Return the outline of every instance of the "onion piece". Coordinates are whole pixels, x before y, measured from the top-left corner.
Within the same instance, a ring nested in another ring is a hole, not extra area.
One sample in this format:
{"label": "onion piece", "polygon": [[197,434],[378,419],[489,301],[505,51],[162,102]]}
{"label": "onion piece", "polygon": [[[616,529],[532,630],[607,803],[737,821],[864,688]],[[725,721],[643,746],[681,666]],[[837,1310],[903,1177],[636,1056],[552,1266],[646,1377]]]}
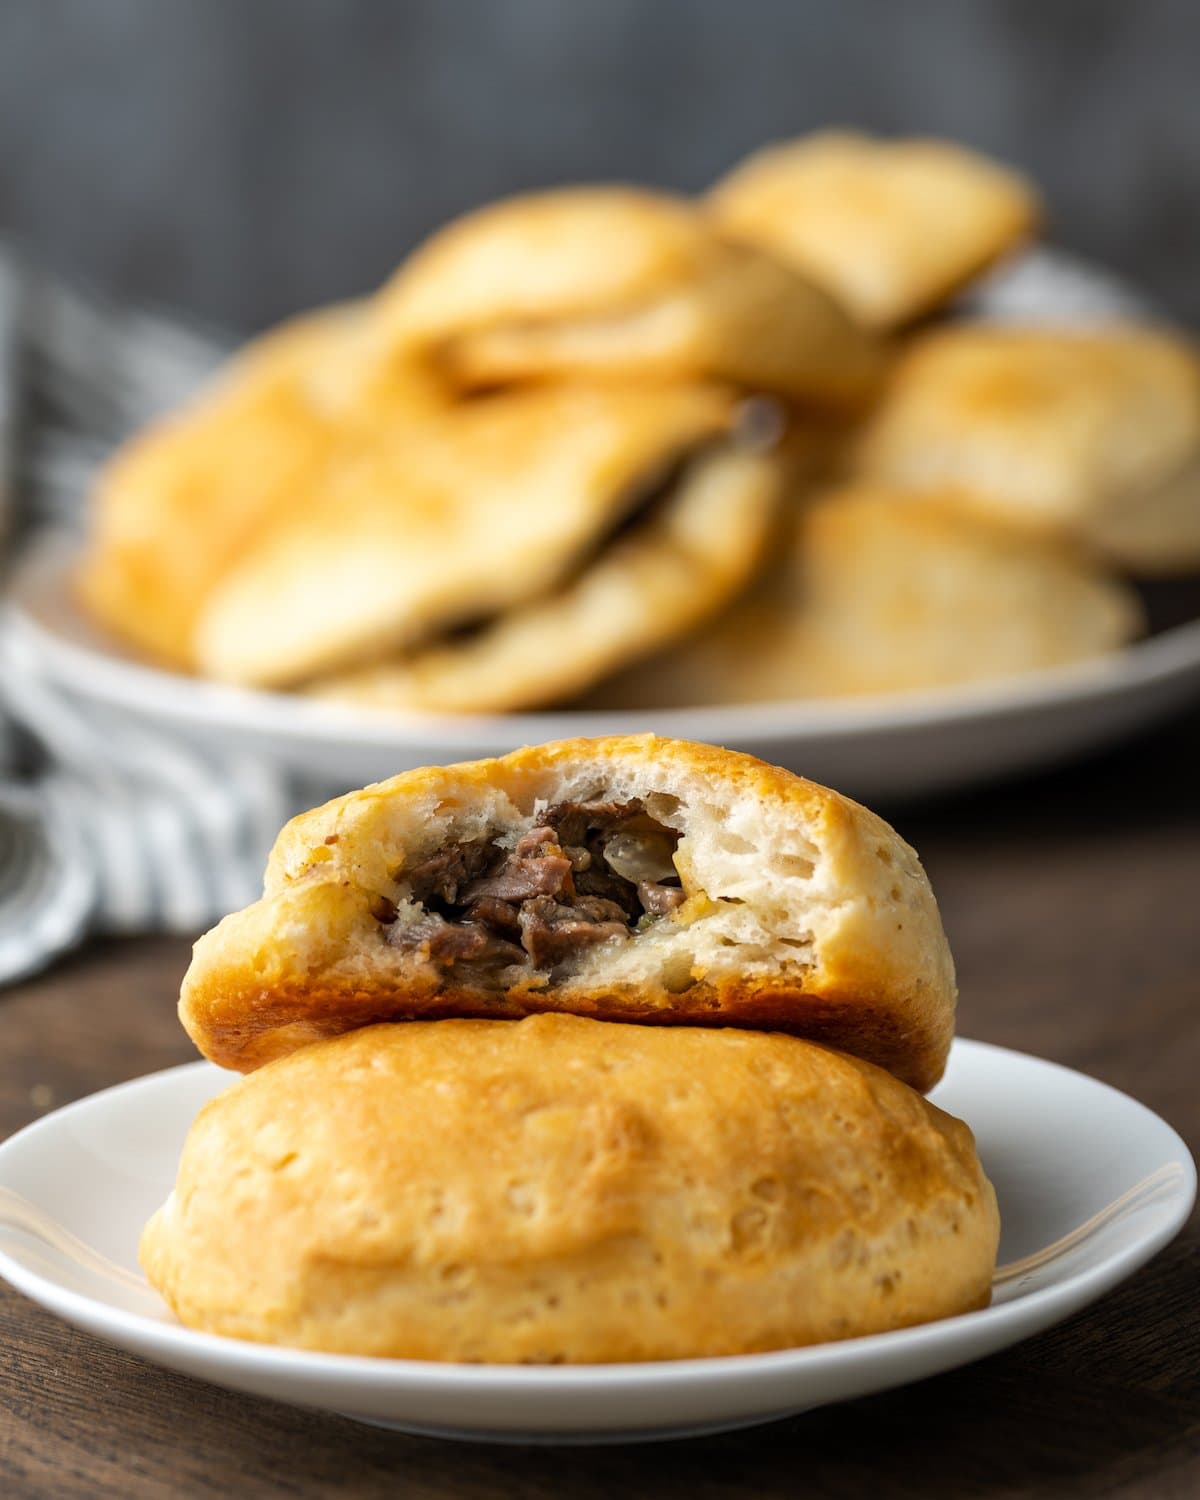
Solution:
{"label": "onion piece", "polygon": [[673,857],[677,840],[671,833],[616,831],[606,841],[604,847],[604,859],[616,875],[635,884],[644,881],[657,883],[678,877]]}

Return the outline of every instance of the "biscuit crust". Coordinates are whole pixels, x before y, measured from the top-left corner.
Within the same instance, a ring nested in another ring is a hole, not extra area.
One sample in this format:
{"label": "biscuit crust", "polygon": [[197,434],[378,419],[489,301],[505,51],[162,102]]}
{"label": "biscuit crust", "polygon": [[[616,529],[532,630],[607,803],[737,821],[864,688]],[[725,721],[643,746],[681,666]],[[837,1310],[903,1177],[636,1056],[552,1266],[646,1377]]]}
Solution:
{"label": "biscuit crust", "polygon": [[203,1109],[187,1138],[175,1191],[146,1227],[139,1252],[147,1275],[187,1326],[237,1338],[345,1353],[448,1361],[602,1362],[748,1353],[876,1333],[986,1306],[999,1234],[996,1204],[967,1127],[871,1065],[784,1035],[683,1028],[672,1032],[545,1014],[517,1022],[466,1020],[378,1026],[304,1049],[235,1084]]}
{"label": "biscuit crust", "polygon": [[780,503],[784,476],[780,460],[727,445],[710,449],[693,463],[660,510],[613,543],[578,576],[543,599],[515,609],[462,641],[453,640],[400,659],[324,680],[312,690],[316,697],[369,709],[450,712],[497,712],[531,708],[572,698],[608,674],[675,641],[716,612],[748,583],[762,558]]}
{"label": "biscuit crust", "polygon": [[680,198],[629,187],[567,188],[509,199],[467,215],[436,235],[411,258],[379,296],[381,338],[410,352],[421,351],[460,389],[585,375],[592,379],[714,379],[832,407],[858,406],[874,389],[881,371],[879,351],[833,299],[801,275],[751,247],[724,241],[704,214]]}
{"label": "biscuit crust", "polygon": [[[956,993],[953,964],[929,883],[914,851],[879,817],[838,794],[746,755],[709,746],[647,736],[553,742],[491,760],[410,771],[295,818],[282,831],[268,864],[263,899],[226,919],[198,942],[180,996],[180,1018],[201,1052],[222,1065],[247,1071],[312,1041],[381,1020],[463,1015],[515,1017],[542,1011],[565,1011],[606,1020],[780,1029],[822,1041],[878,1063],[918,1089],[930,1088],[942,1074],[952,1034]],[[547,804],[594,799],[640,800],[653,818],[681,835],[673,860],[686,899],[671,915],[622,941],[602,942],[562,968],[513,967],[488,984],[444,973],[419,952],[388,945],[378,913],[418,914],[405,876],[423,860],[462,840],[520,837]]]}
{"label": "biscuit crust", "polygon": [[241,548],[328,460],[332,438],[330,423],[307,380],[347,340],[361,315],[357,309],[336,308],[297,319],[246,348],[190,406],[148,429],[120,450],[100,476],[90,515],[90,546],[78,583],[88,607],[106,625],[163,660],[184,668],[191,663],[191,631],[201,602]]}
{"label": "biscuit crust", "polygon": [[642,707],[798,699],[916,691],[1005,678],[1097,657],[1120,649],[1144,630],[1144,613],[1134,590],[1078,550],[975,513],[949,494],[908,495],[884,485],[862,483],[827,491],[795,519],[792,538],[756,589],[702,632],[670,651],[627,670],[595,689],[588,701],[592,707]]}
{"label": "biscuit crust", "polygon": [[189,669],[196,665],[193,639],[198,618],[214,590],[260,537],[324,486],[332,472],[381,433],[424,427],[446,403],[425,371],[399,361],[383,367],[366,358],[367,305],[362,303],[333,307],[293,319],[247,345],[193,401],[124,445],[100,475],[91,508],[89,546],[77,584],[90,611],[115,633],[172,666]]}
{"label": "biscuit crust", "polygon": [[1161,330],[1131,325],[1083,330],[1046,331],[1016,326],[965,323],[916,337],[892,373],[883,399],[867,424],[852,461],[856,474],[907,491],[951,491],[964,507],[1031,530],[1074,538],[1118,562],[1145,571],[1171,571],[1200,564],[1200,360],[1188,340]]}
{"label": "biscuit crust", "polygon": [[920,139],[882,140],[851,132],[829,131],[766,147],[736,166],[709,194],[708,207],[724,229],[781,258],[838,298],[864,327],[880,331],[893,330],[937,308],[984,269],[1031,235],[1041,214],[1035,191],[1021,175],[966,149],[946,142]]}
{"label": "biscuit crust", "polygon": [[461,405],[419,428],[383,432],[350,463],[262,534],[211,592],[196,623],[195,648],[199,664],[212,677],[252,685],[283,686],[379,657],[536,597],[558,584],[603,536],[637,508],[664,471],[733,427],[737,403],[730,392],[702,384],[654,388],[624,385],[598,389],[570,385],[508,393]]}

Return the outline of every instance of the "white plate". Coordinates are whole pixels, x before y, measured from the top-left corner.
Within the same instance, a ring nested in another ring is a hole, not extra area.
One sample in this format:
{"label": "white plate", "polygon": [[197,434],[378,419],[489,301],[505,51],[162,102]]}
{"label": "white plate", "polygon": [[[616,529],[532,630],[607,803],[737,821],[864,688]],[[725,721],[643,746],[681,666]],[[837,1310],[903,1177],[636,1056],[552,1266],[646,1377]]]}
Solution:
{"label": "white plate", "polygon": [[985,1167],[996,1186],[1003,1220],[1002,1268],[991,1308],[923,1327],[794,1351],[641,1365],[558,1367],[452,1365],[319,1354],[261,1346],[188,1331],[176,1324],[137,1270],[136,1245],[143,1222],[169,1191],[186,1130],[200,1105],[228,1083],[228,1075],[203,1062],[172,1069],[100,1093],[55,1112],[0,1145],[0,1273],[24,1293],[72,1323],[159,1364],[239,1390],[416,1432],[489,1440],[567,1442],[628,1441],[748,1425],[915,1380],[1000,1350],[1070,1315],[1137,1269],[1179,1231],[1195,1199],[1195,1167],[1181,1139],[1139,1103],[1078,1073],[1005,1049],[959,1040],[935,1100],[974,1125]]}
{"label": "white plate", "polygon": [[309,701],[294,696],[236,689],[148,666],[103,633],[75,604],[70,580],[78,545],[59,537],[28,555],[13,581],[7,625],[14,642],[51,681],[73,699],[118,706],[156,724],[256,753],[341,791],[416,766],[503,753],[517,746],[566,737],[652,731],[744,750],[867,800],[940,791],[1068,758],[1150,724],[1200,693],[1200,621],[1175,628],[1107,658],[1001,682],[900,696],[650,711],[553,711],[496,716],[381,715]]}

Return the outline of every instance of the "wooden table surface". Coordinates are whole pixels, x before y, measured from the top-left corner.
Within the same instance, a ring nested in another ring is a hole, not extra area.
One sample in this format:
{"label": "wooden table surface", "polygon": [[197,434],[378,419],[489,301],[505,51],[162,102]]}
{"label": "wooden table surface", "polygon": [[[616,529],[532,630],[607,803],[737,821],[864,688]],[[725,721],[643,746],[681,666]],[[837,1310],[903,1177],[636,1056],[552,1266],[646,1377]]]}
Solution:
{"label": "wooden table surface", "polygon": [[[0,1494],[5,1497],[356,1496],[456,1497],[773,1496],[1200,1496],[1200,1241],[1194,1223],[1133,1282],[1057,1329],[982,1363],[897,1391],[736,1434],[660,1445],[556,1450],[464,1445],[402,1436],[228,1392],[156,1369],[70,1328],[0,1286]],[[961,1032],[1058,1059],[1129,1091],[1174,1123],[1195,1148],[1200,1135],[1200,725],[1199,715],[1089,765],[926,808],[884,809],[921,851],[938,893],[961,973]],[[192,1057],[172,1008],[188,944],[163,939],[96,945],[51,973],[0,997],[0,1135],[79,1095]]]}

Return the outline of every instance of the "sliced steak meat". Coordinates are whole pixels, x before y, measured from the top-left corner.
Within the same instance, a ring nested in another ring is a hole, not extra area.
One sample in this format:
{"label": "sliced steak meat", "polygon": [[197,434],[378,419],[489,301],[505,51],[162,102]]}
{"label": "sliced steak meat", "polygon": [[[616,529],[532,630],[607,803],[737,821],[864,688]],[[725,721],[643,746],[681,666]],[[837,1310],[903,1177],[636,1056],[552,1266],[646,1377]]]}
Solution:
{"label": "sliced steak meat", "polygon": [[520,838],[515,846],[514,852],[517,856],[525,857],[542,852],[542,846],[549,844],[559,845],[559,837],[554,828],[546,825],[539,825],[530,830]]}
{"label": "sliced steak meat", "polygon": [[617,903],[594,897],[585,896],[576,900],[571,909],[587,921],[595,923],[607,923],[618,922],[627,924],[626,914]]}
{"label": "sliced steak meat", "polygon": [[643,880],[637,884],[637,895],[645,913],[654,916],[664,916],[677,909],[685,899],[685,894],[680,886],[670,886]]}
{"label": "sliced steak meat", "polygon": [[451,906],[457,901],[460,889],[487,869],[495,854],[494,845],[489,842],[472,842],[449,846],[428,858],[403,874],[410,887],[413,899],[427,905],[432,898]]}
{"label": "sliced steak meat", "polygon": [[493,873],[471,882],[464,891],[462,899],[469,902],[484,896],[492,896],[506,902],[519,902],[541,895],[573,895],[572,863],[555,844],[541,844],[544,854],[524,857],[514,853]]}
{"label": "sliced steak meat", "polygon": [[640,913],[637,905],[636,890],[634,886],[609,872],[602,864],[597,869],[595,861],[592,867],[576,876],[576,888],[581,896],[599,898],[615,904],[622,913],[625,920],[634,921]]}
{"label": "sliced steak meat", "polygon": [[416,923],[395,924],[388,930],[387,941],[394,946],[412,950],[423,950],[434,963],[448,967],[460,962],[475,963],[499,967],[525,962],[525,952],[519,945],[500,937],[488,927],[474,921],[449,921],[437,914],[428,914]]}
{"label": "sliced steak meat", "polygon": [[388,941],[425,952],[432,963],[446,969],[461,962],[483,970],[527,962],[540,971],[566,963],[600,942],[627,939],[676,910],[686,899],[673,866],[679,834],[647,814],[640,799],[624,802],[595,800],[554,804],[507,852],[494,839],[449,846],[406,871],[410,898],[424,906],[427,914],[418,921],[400,920],[392,903],[379,901],[376,914],[388,928]]}
{"label": "sliced steak meat", "polygon": [[640,799],[633,799],[625,803],[613,801],[565,802],[550,806],[541,815],[541,826],[547,826],[555,830],[562,845],[585,846],[589,831],[608,832],[643,811]]}
{"label": "sliced steak meat", "polygon": [[520,931],[520,906],[489,895],[480,897],[472,902],[468,909],[468,916],[470,920],[483,923],[494,930],[517,936]]}
{"label": "sliced steak meat", "polygon": [[521,947],[498,936],[486,926],[474,921],[458,922],[443,922],[442,929],[429,940],[428,949],[430,958],[439,963],[452,964],[457,962],[494,963],[501,965],[518,964],[524,962],[525,954]]}
{"label": "sliced steak meat", "polygon": [[[575,905],[558,904],[551,897],[537,897],[523,905],[521,912],[522,945],[536,968],[551,968],[577,955],[584,948],[613,939],[627,939],[631,936],[624,912],[610,903],[585,899]],[[605,919],[589,915],[589,909],[610,908],[616,914]]]}

